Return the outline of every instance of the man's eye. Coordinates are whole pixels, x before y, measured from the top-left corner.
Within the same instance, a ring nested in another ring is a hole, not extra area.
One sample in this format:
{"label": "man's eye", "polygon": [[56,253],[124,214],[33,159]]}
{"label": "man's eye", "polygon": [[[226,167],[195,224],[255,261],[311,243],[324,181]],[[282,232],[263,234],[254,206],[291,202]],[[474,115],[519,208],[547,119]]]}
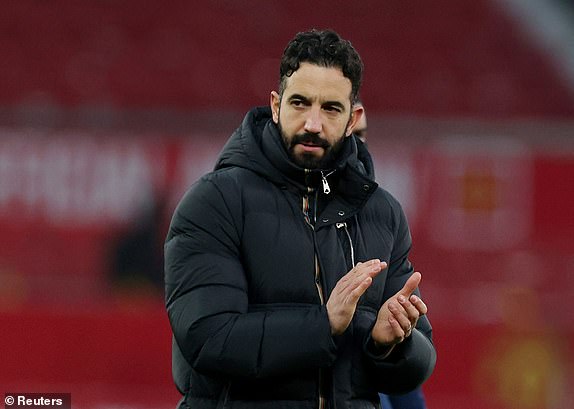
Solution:
{"label": "man's eye", "polygon": [[341,112],[340,108],[339,108],[335,106],[328,106],[324,107],[325,110],[329,112]]}

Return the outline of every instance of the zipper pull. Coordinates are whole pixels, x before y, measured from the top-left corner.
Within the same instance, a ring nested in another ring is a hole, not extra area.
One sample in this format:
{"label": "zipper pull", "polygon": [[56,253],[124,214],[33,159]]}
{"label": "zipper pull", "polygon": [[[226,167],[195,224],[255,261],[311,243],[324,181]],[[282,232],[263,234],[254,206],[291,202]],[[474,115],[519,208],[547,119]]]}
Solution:
{"label": "zipper pull", "polygon": [[325,194],[329,194],[331,190],[327,180],[322,171],[321,173],[323,188],[324,195]]}

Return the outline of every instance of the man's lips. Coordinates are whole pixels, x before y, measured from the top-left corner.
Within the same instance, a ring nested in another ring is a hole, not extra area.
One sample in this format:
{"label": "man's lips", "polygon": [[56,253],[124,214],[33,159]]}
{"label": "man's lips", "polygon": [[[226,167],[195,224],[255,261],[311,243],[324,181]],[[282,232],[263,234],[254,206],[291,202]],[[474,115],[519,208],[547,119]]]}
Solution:
{"label": "man's lips", "polygon": [[325,149],[324,148],[323,146],[310,143],[299,143],[299,144],[305,152],[315,152],[321,150]]}

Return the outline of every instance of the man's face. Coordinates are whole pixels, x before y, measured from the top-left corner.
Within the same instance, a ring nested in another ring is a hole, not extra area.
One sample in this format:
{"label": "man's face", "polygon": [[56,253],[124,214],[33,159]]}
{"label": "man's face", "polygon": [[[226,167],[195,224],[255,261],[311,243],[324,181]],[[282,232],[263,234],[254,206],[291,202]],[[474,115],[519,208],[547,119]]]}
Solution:
{"label": "man's face", "polygon": [[308,63],[302,63],[299,69],[286,79],[286,84],[282,97],[275,92],[271,92],[271,105],[274,121],[279,127],[287,150],[292,160],[301,167],[312,169],[324,169],[329,167],[340,148],[345,137],[351,135],[353,128],[363,112],[362,107],[351,108],[350,96],[352,87],[349,79],[345,77],[339,68],[327,68]]}

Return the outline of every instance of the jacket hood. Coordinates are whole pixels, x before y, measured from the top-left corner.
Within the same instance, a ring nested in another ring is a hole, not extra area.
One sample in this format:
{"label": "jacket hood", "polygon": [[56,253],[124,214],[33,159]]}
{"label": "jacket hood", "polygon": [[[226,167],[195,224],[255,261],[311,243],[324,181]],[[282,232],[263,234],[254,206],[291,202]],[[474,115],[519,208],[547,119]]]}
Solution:
{"label": "jacket hood", "polygon": [[233,133],[223,148],[215,166],[215,170],[231,167],[239,167],[248,169],[280,185],[294,185],[301,189],[318,185],[323,175],[334,174],[338,177],[346,168],[351,167],[358,173],[371,180],[374,178],[373,163],[365,145],[354,136],[346,138],[339,156],[331,169],[305,170],[291,161],[283,144],[279,129],[272,120],[270,107],[257,107],[248,112],[241,124]]}

